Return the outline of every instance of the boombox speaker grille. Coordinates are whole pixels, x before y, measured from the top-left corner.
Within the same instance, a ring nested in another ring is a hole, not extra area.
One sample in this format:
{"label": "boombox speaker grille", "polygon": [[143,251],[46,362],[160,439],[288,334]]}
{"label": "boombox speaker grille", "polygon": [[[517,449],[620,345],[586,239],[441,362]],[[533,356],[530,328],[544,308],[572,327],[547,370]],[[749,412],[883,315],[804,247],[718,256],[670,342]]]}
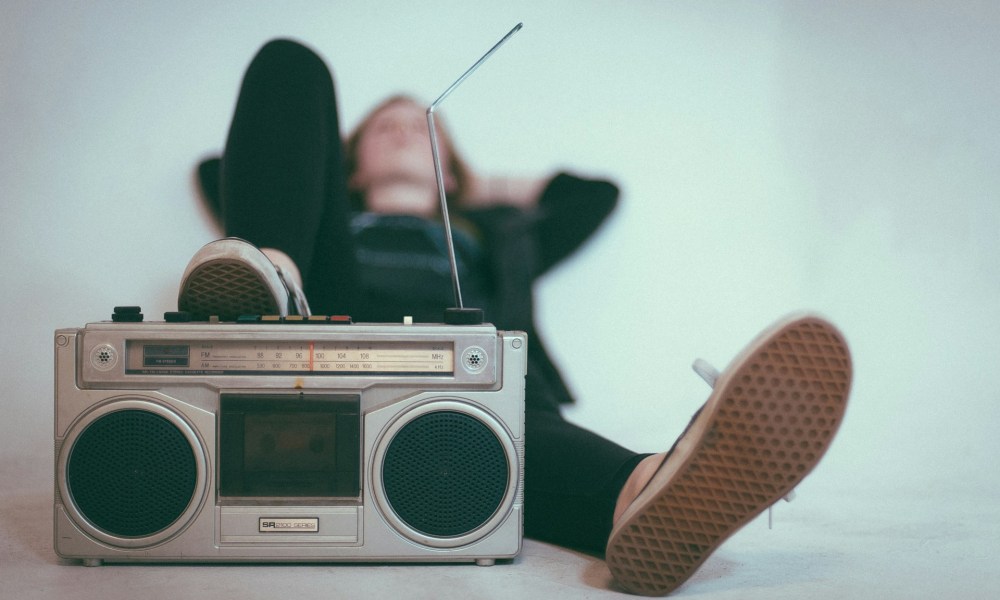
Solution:
{"label": "boombox speaker grille", "polygon": [[66,469],[67,484],[71,497],[81,514],[100,530],[112,535],[124,537],[146,537],[167,528],[183,514],[193,497],[197,481],[196,460],[191,445],[178,428],[159,415],[144,410],[128,409],[112,412],[97,419],[82,431],[71,450]]}
{"label": "boombox speaker grille", "polygon": [[468,415],[451,411],[439,411],[421,415],[405,425],[393,438],[387,449],[383,463],[383,482],[386,498],[399,519],[415,530],[429,536],[448,537],[464,535],[485,524],[501,505],[508,485],[508,459],[495,433],[480,421]]}

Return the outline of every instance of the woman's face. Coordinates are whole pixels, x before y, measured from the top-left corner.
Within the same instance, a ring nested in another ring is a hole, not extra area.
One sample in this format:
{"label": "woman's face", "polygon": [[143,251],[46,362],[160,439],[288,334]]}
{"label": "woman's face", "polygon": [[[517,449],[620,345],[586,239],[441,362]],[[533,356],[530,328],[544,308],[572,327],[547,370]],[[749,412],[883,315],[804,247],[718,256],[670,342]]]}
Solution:
{"label": "woman's face", "polygon": [[[385,107],[372,116],[358,139],[356,168],[351,178],[352,187],[363,190],[382,184],[412,184],[432,186],[436,189],[435,173],[425,109],[409,100],[401,100]],[[448,165],[447,149],[440,145],[442,165]]]}

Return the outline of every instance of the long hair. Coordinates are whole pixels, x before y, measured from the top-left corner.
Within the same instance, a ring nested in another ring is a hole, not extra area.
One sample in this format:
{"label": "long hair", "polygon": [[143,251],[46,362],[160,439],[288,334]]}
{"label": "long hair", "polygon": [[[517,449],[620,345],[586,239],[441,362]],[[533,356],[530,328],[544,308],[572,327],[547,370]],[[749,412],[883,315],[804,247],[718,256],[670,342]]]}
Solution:
{"label": "long hair", "polygon": [[[350,202],[353,210],[365,211],[364,191],[351,186],[350,181],[358,167],[358,147],[361,138],[376,115],[385,109],[398,103],[410,103],[418,106],[422,106],[414,97],[398,93],[386,99],[371,110],[361,121],[345,141],[344,150],[345,172],[348,182]],[[447,201],[449,209],[461,207],[470,183],[470,172],[465,162],[461,158],[452,139],[438,117],[436,121],[438,128],[438,140],[442,148],[447,153],[448,163],[442,166],[446,173],[450,172],[454,179],[454,186],[447,192]]]}

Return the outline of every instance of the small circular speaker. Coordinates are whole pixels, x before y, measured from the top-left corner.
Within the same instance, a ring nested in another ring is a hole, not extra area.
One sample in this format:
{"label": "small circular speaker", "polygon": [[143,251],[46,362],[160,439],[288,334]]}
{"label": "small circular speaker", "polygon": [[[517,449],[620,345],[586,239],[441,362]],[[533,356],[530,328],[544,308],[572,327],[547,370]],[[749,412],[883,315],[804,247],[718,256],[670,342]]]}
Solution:
{"label": "small circular speaker", "polygon": [[60,482],[68,510],[78,524],[92,535],[114,545],[129,546],[145,546],[160,542],[184,528],[197,508],[204,489],[204,456],[197,438],[186,422],[173,412],[157,404],[133,400],[112,403],[85,418],[68,436],[60,462]]}
{"label": "small circular speaker", "polygon": [[434,402],[414,411],[390,428],[381,461],[381,480],[375,496],[381,496],[390,520],[395,522],[408,537],[432,546],[452,547],[469,543],[488,533],[502,518],[516,487],[517,459],[509,434],[490,416],[478,409],[455,402]]}
{"label": "small circular speaker", "polygon": [[114,368],[118,363],[118,353],[114,346],[107,344],[103,344],[94,348],[91,352],[91,362],[94,368],[100,371],[108,371]]}
{"label": "small circular speaker", "polygon": [[464,368],[471,373],[477,373],[485,369],[488,363],[488,354],[481,348],[473,346],[468,348],[463,352],[461,361]]}

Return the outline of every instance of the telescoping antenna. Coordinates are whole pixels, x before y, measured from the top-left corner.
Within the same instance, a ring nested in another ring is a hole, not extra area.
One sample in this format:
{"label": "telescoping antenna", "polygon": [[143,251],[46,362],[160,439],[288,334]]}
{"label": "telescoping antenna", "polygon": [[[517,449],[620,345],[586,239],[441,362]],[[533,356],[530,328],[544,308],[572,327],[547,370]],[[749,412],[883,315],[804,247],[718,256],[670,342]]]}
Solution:
{"label": "telescoping antenna", "polygon": [[445,324],[481,324],[483,320],[483,310],[476,308],[466,308],[463,303],[449,215],[442,167],[434,117],[434,112],[449,95],[518,31],[522,28],[523,23],[518,23],[502,38],[439,96],[428,108],[426,113],[430,136],[436,178],[445,230],[445,234],[456,306],[445,310]]}

